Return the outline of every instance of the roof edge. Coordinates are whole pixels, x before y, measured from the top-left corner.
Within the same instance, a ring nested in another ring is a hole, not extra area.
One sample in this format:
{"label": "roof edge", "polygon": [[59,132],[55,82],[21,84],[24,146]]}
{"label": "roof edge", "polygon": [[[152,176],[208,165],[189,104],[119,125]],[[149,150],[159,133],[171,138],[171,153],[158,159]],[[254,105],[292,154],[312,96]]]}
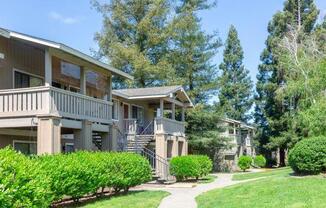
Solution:
{"label": "roof edge", "polygon": [[98,60],[97,60],[90,56],[76,49],[70,47],[64,44],[44,39],[12,31],[10,31],[0,28],[0,35],[5,37],[7,38],[11,38],[11,37],[31,42],[60,50],[73,55],[77,57],[87,61],[91,63],[107,70],[111,72],[115,75],[118,75],[128,79],[133,80],[133,76],[129,75],[129,74],[115,68]]}

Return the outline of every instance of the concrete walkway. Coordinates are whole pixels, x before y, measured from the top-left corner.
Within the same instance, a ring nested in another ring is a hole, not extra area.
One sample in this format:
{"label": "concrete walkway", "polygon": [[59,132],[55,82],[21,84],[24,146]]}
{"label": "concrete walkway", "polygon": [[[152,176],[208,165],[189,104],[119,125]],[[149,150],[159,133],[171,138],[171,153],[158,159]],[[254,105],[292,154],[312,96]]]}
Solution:
{"label": "concrete walkway", "polygon": [[169,186],[164,187],[160,187],[148,186],[145,185],[138,188],[145,190],[162,190],[168,192],[172,194],[162,200],[159,208],[196,208],[197,206],[195,199],[198,195],[213,189],[221,188],[232,185],[249,181],[256,180],[256,179],[245,180],[241,181],[232,181],[232,174],[213,174],[217,176],[217,178],[215,181],[207,184],[199,184],[195,187],[191,188],[189,187],[183,188],[167,187]]}

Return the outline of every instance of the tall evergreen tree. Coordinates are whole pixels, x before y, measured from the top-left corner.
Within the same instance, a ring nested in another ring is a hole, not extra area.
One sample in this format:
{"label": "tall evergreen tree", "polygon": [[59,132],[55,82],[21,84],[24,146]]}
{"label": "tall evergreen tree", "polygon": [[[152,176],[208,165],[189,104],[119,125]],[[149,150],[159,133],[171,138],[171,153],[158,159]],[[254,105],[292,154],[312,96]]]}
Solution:
{"label": "tall evergreen tree", "polygon": [[103,15],[103,27],[101,31],[96,34],[95,39],[99,45],[99,56],[107,58],[111,65],[133,75],[135,79],[134,86],[139,87],[162,85],[165,83],[169,74],[173,73],[173,69],[169,63],[167,55],[168,45],[171,34],[170,21],[168,21],[168,16],[171,12],[171,6],[167,0],[112,0],[103,4],[96,0],[93,0],[93,6]]}
{"label": "tall evergreen tree", "polygon": [[223,61],[220,65],[220,69],[222,70],[222,75],[220,79],[219,103],[224,110],[227,116],[233,119],[240,120],[246,122],[248,119],[249,114],[248,114],[253,102],[252,97],[252,89],[253,85],[249,75],[249,71],[244,67],[243,62],[244,55],[236,29],[233,25],[231,25],[226,42],[224,51],[223,56]]}
{"label": "tall evergreen tree", "polygon": [[170,59],[176,71],[176,76],[170,77],[172,83],[181,84],[188,91],[189,95],[194,101],[196,103],[205,103],[217,89],[217,68],[211,62],[221,44],[220,40],[216,34],[207,34],[202,30],[199,17],[197,15],[197,11],[204,10],[211,8],[213,5],[206,0],[180,0],[176,12],[176,16],[173,22],[174,26],[173,41],[173,47],[170,54]]}
{"label": "tall evergreen tree", "polygon": [[260,133],[258,138],[262,151],[267,152],[266,145],[271,144],[268,146],[276,146],[281,149],[281,165],[284,164],[285,155],[283,150],[287,149],[288,133],[291,120],[291,110],[297,107],[296,104],[300,98],[298,97],[282,97],[282,99],[277,99],[277,92],[283,90],[286,85],[286,78],[284,75],[284,70],[279,64],[275,52],[281,40],[288,31],[294,28],[300,31],[303,36],[308,34],[313,30],[316,19],[318,15],[318,11],[313,0],[285,0],[283,11],[277,12],[269,23],[268,28],[269,35],[266,41],[266,47],[263,51],[260,58],[262,62],[258,68],[259,72],[257,76],[256,93],[255,99],[256,97],[255,119],[260,128]]}

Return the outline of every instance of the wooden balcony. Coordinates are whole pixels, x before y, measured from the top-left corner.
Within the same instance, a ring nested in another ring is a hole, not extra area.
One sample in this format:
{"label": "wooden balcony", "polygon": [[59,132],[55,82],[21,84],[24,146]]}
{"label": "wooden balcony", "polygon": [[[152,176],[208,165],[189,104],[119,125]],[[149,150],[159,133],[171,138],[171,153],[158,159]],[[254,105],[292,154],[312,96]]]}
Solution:
{"label": "wooden balcony", "polygon": [[156,134],[159,133],[165,133],[178,136],[184,136],[185,134],[185,122],[183,122],[171,119],[165,118],[155,118],[154,125],[154,131]]}
{"label": "wooden balcony", "polygon": [[65,118],[81,120],[88,120],[94,122],[102,123],[106,124],[111,122],[111,117],[112,103],[104,100],[97,99],[84,95],[48,86],[43,86],[41,87],[25,88],[0,90],[0,118],[30,117],[33,117],[39,115],[56,115]]}

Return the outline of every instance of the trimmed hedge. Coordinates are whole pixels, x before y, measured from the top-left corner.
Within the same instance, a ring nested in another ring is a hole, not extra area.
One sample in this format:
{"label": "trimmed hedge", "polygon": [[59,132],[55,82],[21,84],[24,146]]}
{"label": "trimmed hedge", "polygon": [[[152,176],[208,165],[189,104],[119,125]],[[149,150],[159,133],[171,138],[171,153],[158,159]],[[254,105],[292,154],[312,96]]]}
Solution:
{"label": "trimmed hedge", "polygon": [[244,155],[243,155],[239,157],[238,164],[239,168],[244,171],[250,168],[250,167],[252,163],[252,157]]}
{"label": "trimmed hedge", "polygon": [[294,147],[289,154],[289,164],[294,171],[299,174],[318,174],[322,172],[322,171],[326,171],[326,137],[314,137],[312,138],[304,139],[297,143]]}
{"label": "trimmed hedge", "polygon": [[259,155],[255,157],[254,160],[254,164],[256,167],[260,167],[261,168],[266,166],[266,159],[263,155]]}
{"label": "trimmed hedge", "polygon": [[187,156],[181,156],[173,157],[170,162],[170,169],[171,175],[174,175],[177,179],[179,181],[189,178],[194,178],[198,179],[200,177],[207,176],[212,169],[212,162],[209,158],[209,157],[201,155],[189,155]]}
{"label": "trimmed hedge", "polygon": [[13,149],[6,147],[8,148],[0,149],[0,207],[49,207],[53,199],[52,191],[48,188],[49,178],[45,175],[41,175],[35,163],[27,157],[20,153],[15,152]]}
{"label": "trimmed hedge", "polygon": [[111,188],[118,192],[121,190],[128,191],[130,187],[138,185],[151,180],[151,168],[148,161],[140,155],[131,153],[88,152],[84,151],[68,154],[46,155],[33,158],[29,158],[7,147],[5,150],[0,150],[0,204],[6,207],[47,207],[55,201],[59,201],[66,196],[70,196],[76,201],[84,195],[97,193],[98,189]]}

